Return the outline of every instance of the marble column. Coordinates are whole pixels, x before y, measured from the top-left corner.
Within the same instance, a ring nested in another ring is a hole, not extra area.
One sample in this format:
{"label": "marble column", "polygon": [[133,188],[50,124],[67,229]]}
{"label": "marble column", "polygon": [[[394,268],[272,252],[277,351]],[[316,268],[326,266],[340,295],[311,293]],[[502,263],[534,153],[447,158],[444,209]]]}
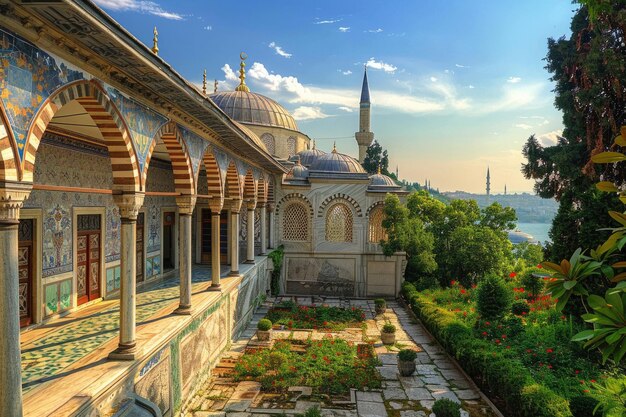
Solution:
{"label": "marble column", "polygon": [[220,241],[221,225],[221,218],[220,214],[223,207],[223,199],[214,199],[209,202],[209,206],[211,210],[211,266],[212,282],[209,290],[217,291],[221,290],[221,245]]}
{"label": "marble column", "polygon": [[269,230],[268,232],[269,236],[269,240],[268,244],[270,249],[274,249],[275,247],[275,224],[274,205],[270,203],[267,204],[267,209],[269,213]]}
{"label": "marble column", "polygon": [[18,235],[19,215],[23,202],[28,196],[30,192],[30,185],[15,184],[9,185],[0,184],[0,387],[0,408],[2,416],[13,417],[22,417],[22,387],[21,368],[19,306],[18,243]]}
{"label": "marble column", "polygon": [[239,229],[240,225],[239,214],[242,204],[242,200],[233,200],[230,207],[231,211],[231,225],[230,229],[231,233],[230,245],[231,267],[231,271],[229,272],[229,276],[239,276]]}
{"label": "marble column", "polygon": [[109,354],[109,359],[120,360],[134,360],[136,356],[136,222],[138,213],[143,204],[144,198],[144,193],[125,193],[123,194],[114,194],[113,199],[120,209],[121,223],[121,239],[120,262],[121,274],[120,297],[120,324],[118,348]]}
{"label": "marble column", "polygon": [[262,203],[260,209],[260,229],[261,251],[262,256],[268,253],[267,247],[268,249],[267,242],[267,221],[266,223],[267,215],[267,211],[265,203]]}
{"label": "marble column", "polygon": [[255,264],[255,223],[255,216],[256,200],[251,200],[246,203],[247,211],[247,245],[246,264]]}
{"label": "marble column", "polygon": [[179,252],[178,256],[179,260],[180,294],[179,306],[173,313],[183,315],[190,315],[192,310],[191,308],[192,284],[192,216],[196,201],[196,195],[183,195],[176,198],[179,214]]}

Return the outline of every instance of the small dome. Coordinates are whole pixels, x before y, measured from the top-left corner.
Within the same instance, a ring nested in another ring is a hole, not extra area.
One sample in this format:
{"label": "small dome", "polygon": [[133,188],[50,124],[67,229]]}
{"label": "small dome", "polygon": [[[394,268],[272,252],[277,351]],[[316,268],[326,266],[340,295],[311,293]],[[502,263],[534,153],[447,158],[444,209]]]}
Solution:
{"label": "small dome", "polygon": [[309,167],[320,157],[327,154],[323,151],[315,148],[315,142],[313,142],[313,148],[304,150],[293,156],[289,160],[294,162],[298,159],[303,166]]}
{"label": "small dome", "polygon": [[508,239],[509,239],[511,243],[516,244],[524,242],[535,243],[539,242],[533,236],[527,233],[523,232],[519,230],[508,231]]}
{"label": "small dome", "polygon": [[265,96],[247,91],[229,91],[227,92],[219,92],[209,96],[212,101],[233,120],[243,123],[284,128],[298,132],[298,128],[294,118],[287,110],[275,101]]}
{"label": "small dome", "polygon": [[370,187],[399,187],[392,178],[383,174],[379,173],[370,176]]}
{"label": "small dome", "polygon": [[307,179],[309,175],[309,171],[306,167],[301,164],[299,159],[297,159],[295,164],[287,174],[287,179],[300,180],[305,180]]}
{"label": "small dome", "polygon": [[366,173],[366,172],[357,160],[347,155],[338,153],[334,147],[332,152],[320,156],[314,161],[310,167],[310,171],[338,172],[336,173]]}

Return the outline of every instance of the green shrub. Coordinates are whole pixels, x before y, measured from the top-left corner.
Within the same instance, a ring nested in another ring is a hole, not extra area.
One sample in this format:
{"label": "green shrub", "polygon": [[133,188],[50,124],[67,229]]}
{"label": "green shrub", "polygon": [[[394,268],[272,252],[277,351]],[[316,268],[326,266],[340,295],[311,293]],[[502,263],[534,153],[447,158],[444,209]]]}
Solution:
{"label": "green shrub", "polygon": [[567,400],[557,395],[549,389],[538,384],[525,386],[522,392],[522,401],[521,406],[522,415],[526,416],[541,417],[573,417]]}
{"label": "green shrub", "polygon": [[378,298],[374,300],[374,302],[376,307],[381,307],[386,306],[386,300],[381,298]]}
{"label": "green shrub", "polygon": [[483,319],[496,320],[502,318],[509,310],[512,299],[512,294],[503,279],[494,275],[488,275],[479,283],[477,290],[477,310]]}
{"label": "green shrub", "polygon": [[318,406],[314,406],[310,408],[303,414],[299,414],[298,416],[303,417],[322,417],[322,415],[319,407]]}
{"label": "green shrub", "polygon": [[434,402],[432,410],[436,417],[460,417],[460,405],[453,401],[446,398],[442,398]]}
{"label": "green shrub", "polygon": [[[589,396],[577,396],[570,399],[569,405],[573,417],[590,417],[594,415],[593,411],[598,403],[599,401]],[[599,416],[602,414],[598,411],[597,415]]]}
{"label": "green shrub", "polygon": [[389,323],[386,323],[382,328],[382,332],[385,333],[394,333],[396,332],[396,328],[393,324]]}
{"label": "green shrub", "polygon": [[257,325],[257,329],[263,331],[269,331],[272,327],[272,323],[270,320],[266,319],[260,319]]}
{"label": "green shrub", "polygon": [[417,353],[415,350],[411,349],[402,349],[398,354],[398,359],[401,361],[414,361],[417,357]]}
{"label": "green shrub", "polygon": [[273,269],[271,273],[271,277],[270,288],[271,294],[275,296],[280,294],[280,279],[284,256],[284,246],[280,245],[279,247],[268,254],[268,256],[272,261],[273,265]]}
{"label": "green shrub", "polygon": [[526,294],[532,298],[535,298],[540,295],[543,291],[544,287],[544,283],[543,276],[546,276],[547,274],[543,269],[535,267],[530,267],[532,268],[527,268],[521,273],[520,282],[526,292]]}
{"label": "green shrub", "polygon": [[530,311],[530,307],[528,303],[524,300],[516,300],[518,301],[514,301],[511,307],[511,311],[514,315],[518,316],[527,315]]}

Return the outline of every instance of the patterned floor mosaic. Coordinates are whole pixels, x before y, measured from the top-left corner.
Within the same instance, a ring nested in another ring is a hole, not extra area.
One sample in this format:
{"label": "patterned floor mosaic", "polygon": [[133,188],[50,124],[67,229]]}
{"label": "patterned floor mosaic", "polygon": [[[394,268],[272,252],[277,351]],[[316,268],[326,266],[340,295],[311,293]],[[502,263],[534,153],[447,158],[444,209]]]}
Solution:
{"label": "patterned floor mosaic", "polygon": [[[23,390],[26,391],[41,383],[49,380],[63,373],[64,370],[102,345],[118,335],[119,321],[119,303],[88,314],[72,313],[74,320],[54,331],[49,332],[37,339],[22,345],[22,370]],[[158,312],[172,304],[177,303],[179,296],[179,277],[173,277],[149,288],[140,290],[137,296],[137,324],[147,321]],[[204,283],[211,280],[210,269],[205,267],[194,267],[192,278],[194,292]]]}

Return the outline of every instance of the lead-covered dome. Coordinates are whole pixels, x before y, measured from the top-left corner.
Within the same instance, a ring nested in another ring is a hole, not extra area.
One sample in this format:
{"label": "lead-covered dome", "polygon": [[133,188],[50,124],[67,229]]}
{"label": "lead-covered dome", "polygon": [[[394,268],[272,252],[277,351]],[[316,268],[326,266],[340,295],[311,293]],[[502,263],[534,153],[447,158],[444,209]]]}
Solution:
{"label": "lead-covered dome", "polygon": [[299,131],[294,118],[287,110],[275,101],[263,95],[247,91],[229,91],[227,92],[219,92],[209,96],[214,103],[231,118],[236,121],[243,123],[283,128],[295,131]]}
{"label": "lead-covered dome", "polygon": [[304,150],[293,156],[289,160],[294,162],[298,159],[303,166],[309,167],[322,156],[327,154],[323,150],[316,149],[315,142],[313,142],[313,148]]}
{"label": "lead-covered dome", "polygon": [[379,173],[370,176],[370,187],[399,187],[392,178],[383,174],[379,172]]}
{"label": "lead-covered dome", "polygon": [[366,172],[357,160],[347,155],[338,153],[334,147],[332,152],[319,156],[312,164],[309,169],[312,171],[334,172],[341,173],[366,173]]}

